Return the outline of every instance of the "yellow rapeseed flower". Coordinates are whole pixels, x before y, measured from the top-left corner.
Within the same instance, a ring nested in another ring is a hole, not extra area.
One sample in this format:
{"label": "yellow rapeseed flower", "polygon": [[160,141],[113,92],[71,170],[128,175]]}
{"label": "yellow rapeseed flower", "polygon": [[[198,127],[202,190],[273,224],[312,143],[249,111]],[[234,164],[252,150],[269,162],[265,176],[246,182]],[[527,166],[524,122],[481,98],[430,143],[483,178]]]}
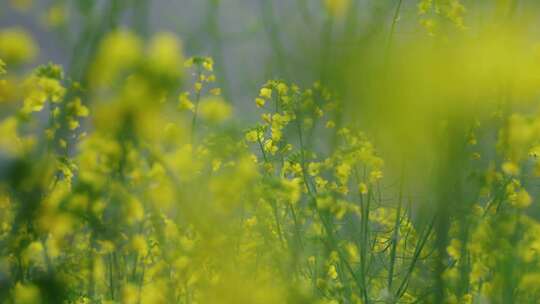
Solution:
{"label": "yellow rapeseed flower", "polygon": [[24,64],[32,61],[38,56],[38,48],[31,35],[26,30],[17,27],[13,27],[0,30],[0,57],[8,63],[11,64]]}
{"label": "yellow rapeseed flower", "polygon": [[202,118],[209,122],[214,123],[218,123],[222,122],[230,117],[232,113],[232,109],[230,105],[225,102],[222,98],[215,96],[211,96],[213,97],[208,97],[201,100],[199,106],[199,113]]}
{"label": "yellow rapeseed flower", "polygon": [[246,140],[249,142],[257,142],[259,137],[257,130],[252,130],[248,132],[247,132],[245,136]]}
{"label": "yellow rapeseed flower", "polygon": [[18,282],[15,287],[14,292],[14,304],[33,304],[41,302],[41,298],[40,291],[38,287],[34,285],[29,285]]}
{"label": "yellow rapeseed flower", "polygon": [[268,88],[261,88],[259,93],[260,97],[267,99],[270,99],[272,96],[272,89]]}
{"label": "yellow rapeseed flower", "polygon": [[156,34],[152,39],[151,38],[148,54],[150,66],[161,74],[173,77],[177,77],[181,76],[182,69],[184,60],[182,50],[182,46],[180,41],[175,34],[166,32]]}

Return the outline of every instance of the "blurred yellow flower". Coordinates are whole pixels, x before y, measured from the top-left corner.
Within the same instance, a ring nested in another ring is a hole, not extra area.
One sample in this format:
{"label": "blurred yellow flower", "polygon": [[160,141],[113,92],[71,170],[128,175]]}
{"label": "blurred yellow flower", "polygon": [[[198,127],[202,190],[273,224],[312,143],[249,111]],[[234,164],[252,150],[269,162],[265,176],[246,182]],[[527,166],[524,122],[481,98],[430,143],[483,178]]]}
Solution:
{"label": "blurred yellow flower", "polygon": [[218,123],[222,122],[230,117],[232,113],[232,109],[230,105],[225,102],[222,98],[216,96],[212,97],[207,97],[201,100],[199,106],[199,113],[202,118],[209,122],[214,123]]}
{"label": "blurred yellow flower", "polygon": [[175,34],[167,32],[162,32],[153,36],[150,42],[148,53],[149,62],[150,66],[161,74],[170,76],[171,77],[177,77],[181,76],[183,69],[183,65],[184,59],[182,51],[182,46],[180,41]]}
{"label": "blurred yellow flower", "polygon": [[41,303],[41,297],[39,288],[37,286],[29,284],[23,284],[19,282],[15,285],[14,296],[14,304],[32,304]]}
{"label": "blurred yellow flower", "polygon": [[0,57],[9,64],[14,64],[14,65],[27,63],[33,61],[37,56],[39,50],[31,35],[26,30],[16,27],[11,28],[5,28],[0,31]]}
{"label": "blurred yellow flower", "polygon": [[259,96],[266,99],[270,99],[272,96],[272,89],[268,88],[261,88],[260,91]]}

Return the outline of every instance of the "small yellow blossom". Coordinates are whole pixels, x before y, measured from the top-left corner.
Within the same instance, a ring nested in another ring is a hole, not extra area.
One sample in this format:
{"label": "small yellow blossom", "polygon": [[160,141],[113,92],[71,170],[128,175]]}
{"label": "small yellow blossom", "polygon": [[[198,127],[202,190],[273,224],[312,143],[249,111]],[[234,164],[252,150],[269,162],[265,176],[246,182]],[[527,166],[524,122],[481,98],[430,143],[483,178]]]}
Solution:
{"label": "small yellow blossom", "polygon": [[68,104],[68,106],[75,116],[82,117],[87,117],[89,114],[89,109],[85,106],[82,104],[81,99],[77,97],[78,98],[76,98]]}
{"label": "small yellow blossom", "polygon": [[277,86],[277,90],[280,95],[284,95],[288,93],[288,86],[284,83],[279,83]]}
{"label": "small yellow blossom", "polygon": [[202,64],[203,68],[208,71],[211,72],[213,71],[213,68],[214,62],[212,58],[208,57],[207,59],[206,57]]}
{"label": "small yellow blossom", "polygon": [[359,182],[358,189],[360,194],[367,194],[368,192],[368,188],[366,184],[367,183],[362,182],[360,184]]}
{"label": "small yellow blossom", "polygon": [[319,173],[321,167],[321,163],[317,163],[313,162],[308,165],[308,171],[309,175],[313,176],[317,176]]}
{"label": "small yellow blossom", "polygon": [[342,184],[343,184],[347,183],[349,176],[351,172],[351,167],[350,165],[346,163],[342,163],[336,167],[336,171],[335,172],[336,176]]}
{"label": "small yellow blossom", "polygon": [[276,146],[272,140],[273,139],[268,139],[264,144],[264,150],[272,154],[273,155],[278,151],[278,147]]}
{"label": "small yellow blossom", "polygon": [[249,142],[257,142],[259,138],[258,132],[256,130],[252,130],[248,132],[247,132],[245,136],[246,140]]}
{"label": "small yellow blossom", "polygon": [[272,96],[272,89],[268,88],[262,88],[261,87],[259,96],[266,99],[270,99]]}
{"label": "small yellow blossom", "polygon": [[518,175],[520,170],[517,164],[513,162],[509,161],[508,161],[502,164],[502,171],[507,174],[510,175],[514,176]]}
{"label": "small yellow blossom", "polygon": [[370,174],[369,178],[372,183],[376,182],[382,178],[383,176],[383,175],[382,171],[378,170],[374,170],[370,172]]}
{"label": "small yellow blossom", "polygon": [[178,103],[178,109],[181,110],[188,110],[192,112],[194,112],[195,108],[195,106],[188,96],[189,94],[186,92],[179,94]]}
{"label": "small yellow blossom", "polygon": [[194,85],[195,90],[196,92],[200,92],[202,90],[203,84],[200,82],[196,82]]}
{"label": "small yellow blossom", "polygon": [[263,108],[266,102],[266,100],[262,98],[259,98],[259,97],[255,99],[255,104],[256,102],[257,107],[261,108],[262,106]]}
{"label": "small yellow blossom", "polygon": [[199,108],[199,112],[201,117],[209,122],[215,123],[219,123],[229,118],[232,113],[232,109],[230,105],[225,102],[222,98],[218,97],[208,97],[200,101]]}
{"label": "small yellow blossom", "polygon": [[330,278],[335,280],[336,278],[337,280],[338,275],[335,265],[330,265],[328,269],[328,271],[327,273]]}
{"label": "small yellow blossom", "polygon": [[518,192],[516,198],[513,203],[513,205],[519,208],[526,208],[532,203],[532,199],[528,192],[526,190],[522,189],[522,190]]}
{"label": "small yellow blossom", "polygon": [[345,247],[349,257],[350,262],[354,263],[358,263],[360,260],[359,254],[357,246],[353,243],[347,243]]}
{"label": "small yellow blossom", "polygon": [[327,121],[327,122],[325,126],[326,126],[326,128],[330,129],[335,128],[335,122],[331,120]]}

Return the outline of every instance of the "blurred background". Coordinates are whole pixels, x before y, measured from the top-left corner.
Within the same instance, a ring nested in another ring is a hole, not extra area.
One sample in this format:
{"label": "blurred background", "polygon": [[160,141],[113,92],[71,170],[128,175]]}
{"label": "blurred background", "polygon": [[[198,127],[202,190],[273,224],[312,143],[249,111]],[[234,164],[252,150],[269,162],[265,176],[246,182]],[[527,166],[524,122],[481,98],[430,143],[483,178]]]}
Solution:
{"label": "blurred background", "polygon": [[140,0],[93,0],[56,1],[36,0],[0,0],[0,27],[23,27],[30,30],[40,47],[38,63],[51,61],[64,65],[67,71],[91,53],[92,46],[103,33],[115,27],[128,27],[147,37],[155,32],[168,31],[175,33],[182,39],[186,55],[212,56],[216,62],[217,75],[225,97],[245,114],[242,118],[248,120],[254,119],[255,108],[251,104],[260,87],[266,80],[276,78],[297,82],[301,85],[308,85],[317,80],[329,79],[324,74],[337,67],[342,67],[345,56],[344,50],[350,50],[359,45],[365,46],[374,42],[384,45],[389,37],[394,18],[399,25],[394,27],[396,37],[413,35],[418,32],[417,5],[414,1],[369,1],[340,0],[336,1],[318,0],[163,0],[156,1]]}

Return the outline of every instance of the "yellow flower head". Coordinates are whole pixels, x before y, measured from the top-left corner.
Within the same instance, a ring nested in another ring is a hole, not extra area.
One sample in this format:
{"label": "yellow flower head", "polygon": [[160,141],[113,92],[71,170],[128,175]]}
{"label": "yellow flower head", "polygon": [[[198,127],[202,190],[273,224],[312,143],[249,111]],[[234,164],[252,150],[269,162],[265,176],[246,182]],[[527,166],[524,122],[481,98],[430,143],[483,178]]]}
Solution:
{"label": "yellow flower head", "polygon": [[134,34],[127,30],[117,30],[107,34],[100,44],[97,55],[96,61],[92,68],[91,74],[92,78],[91,79],[94,85],[107,85],[111,83],[119,73],[126,69],[131,67],[141,58],[142,52],[142,41]]}
{"label": "yellow flower head", "polygon": [[211,96],[213,97],[208,97],[200,101],[199,110],[200,116],[204,119],[209,122],[215,123],[219,123],[229,118],[232,113],[232,109],[230,105],[225,102],[222,98],[215,96]]}
{"label": "yellow flower head", "polygon": [[174,34],[165,32],[164,33],[160,33],[153,37],[150,43],[148,57],[149,55],[150,66],[161,74],[173,77],[177,77],[181,76],[182,69],[184,60],[182,52],[181,42]]}
{"label": "yellow flower head", "polygon": [[256,102],[257,107],[261,108],[262,106],[263,108],[266,102],[266,100],[262,98],[259,98],[259,97],[255,99],[255,104]]}
{"label": "yellow flower head", "polygon": [[185,92],[179,95],[178,102],[178,109],[181,110],[188,110],[192,112],[194,112],[195,107],[193,103],[189,98],[189,93]]}
{"label": "yellow flower head", "polygon": [[268,88],[261,88],[259,96],[263,98],[270,99],[272,96],[272,89]]}
{"label": "yellow flower head", "polygon": [[257,130],[252,130],[248,132],[247,132],[245,136],[246,140],[249,142],[254,142],[258,141],[259,137]]}
{"label": "yellow flower head", "polygon": [[22,64],[27,63],[35,59],[38,54],[38,47],[29,33],[20,28],[8,28],[0,31],[0,58],[12,64]]}

